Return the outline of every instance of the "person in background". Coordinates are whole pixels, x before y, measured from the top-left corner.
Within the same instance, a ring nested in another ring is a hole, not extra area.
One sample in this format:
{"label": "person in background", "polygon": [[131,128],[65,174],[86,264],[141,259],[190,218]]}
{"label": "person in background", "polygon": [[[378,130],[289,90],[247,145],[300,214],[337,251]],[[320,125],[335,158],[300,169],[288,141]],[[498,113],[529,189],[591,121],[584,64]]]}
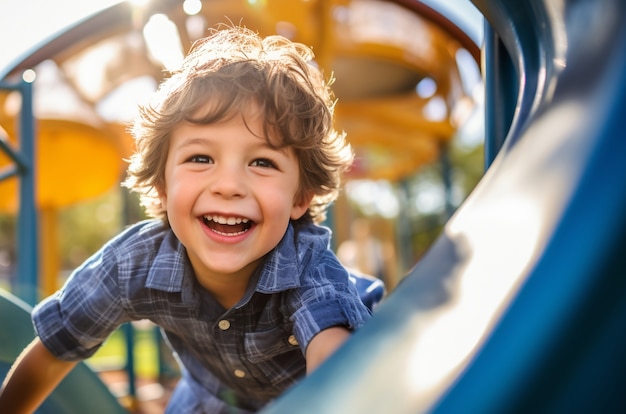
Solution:
{"label": "person in background", "polygon": [[393,247],[388,243],[383,242],[372,234],[370,223],[366,218],[359,217],[353,220],[350,227],[350,234],[351,238],[344,240],[339,246],[337,250],[337,255],[342,264],[348,268],[353,273],[361,273],[365,275],[370,275],[379,280],[388,288],[394,287],[393,268],[394,254]]}

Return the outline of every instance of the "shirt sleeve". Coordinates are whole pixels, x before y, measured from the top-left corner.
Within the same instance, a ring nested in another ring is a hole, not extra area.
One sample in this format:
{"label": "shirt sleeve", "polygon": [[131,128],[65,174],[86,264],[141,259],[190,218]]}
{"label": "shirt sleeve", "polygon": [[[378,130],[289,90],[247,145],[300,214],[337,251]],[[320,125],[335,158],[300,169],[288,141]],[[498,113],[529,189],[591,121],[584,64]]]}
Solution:
{"label": "shirt sleeve", "polygon": [[292,291],[290,301],[293,308],[291,319],[294,324],[294,334],[304,353],[312,338],[320,332],[331,327],[341,326],[353,331],[359,328],[371,317],[371,312],[362,302],[354,285],[349,279],[349,273],[330,252],[306,272],[300,287]]}
{"label": "shirt sleeve", "polygon": [[33,309],[32,318],[36,333],[49,351],[59,359],[71,361],[85,359],[94,354],[103,342],[125,319],[120,300],[116,262],[113,249],[105,247],[89,259],[70,276],[61,290],[44,300]]}

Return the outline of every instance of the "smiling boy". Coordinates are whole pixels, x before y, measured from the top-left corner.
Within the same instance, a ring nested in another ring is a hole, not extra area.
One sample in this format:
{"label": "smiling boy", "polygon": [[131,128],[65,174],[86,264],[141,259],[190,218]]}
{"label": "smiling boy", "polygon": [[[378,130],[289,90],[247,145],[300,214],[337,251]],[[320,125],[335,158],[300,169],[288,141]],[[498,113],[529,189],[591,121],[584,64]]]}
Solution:
{"label": "smiling boy", "polygon": [[[312,195],[299,194],[300,175],[296,156],[291,148],[273,148],[263,136],[263,114],[255,103],[245,103],[241,114],[217,123],[205,124],[186,121],[175,127],[171,135],[164,177],[164,187],[158,191],[161,204],[165,208],[171,228],[185,247],[198,283],[209,291],[225,309],[234,306],[244,294],[252,274],[268,252],[274,248],[283,237],[290,220],[300,219],[307,210]],[[191,116],[201,120],[204,112],[212,110],[201,107]]]}
{"label": "smiling boy", "polygon": [[13,365],[0,395],[0,412],[20,413],[34,410],[78,361],[91,356],[114,330],[127,321],[149,319],[159,326],[178,359],[183,373],[166,412],[187,413],[254,413],[314,369],[370,317],[347,273],[329,248],[330,232],[318,224],[324,219],[325,209],[336,197],[342,173],[349,167],[353,157],[343,135],[333,130],[333,98],[328,84],[313,64],[310,49],[277,36],[262,39],[245,28],[233,27],[211,32],[210,36],[196,43],[178,71],[164,81],[151,104],[143,108],[133,128],[137,150],[131,160],[126,185],[138,193],[151,219],[129,227],[76,269],[60,291],[40,303],[32,313],[37,337]]}

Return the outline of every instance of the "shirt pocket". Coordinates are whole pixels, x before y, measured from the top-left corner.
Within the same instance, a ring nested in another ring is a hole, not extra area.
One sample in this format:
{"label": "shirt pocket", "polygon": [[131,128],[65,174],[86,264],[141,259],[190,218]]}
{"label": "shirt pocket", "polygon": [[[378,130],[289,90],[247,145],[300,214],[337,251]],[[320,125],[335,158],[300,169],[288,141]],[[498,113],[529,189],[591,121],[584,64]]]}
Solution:
{"label": "shirt pocket", "polygon": [[281,384],[285,385],[295,383],[296,380],[304,376],[306,369],[305,359],[295,338],[289,331],[279,328],[274,328],[269,330],[260,332],[246,333],[244,343],[247,358],[249,362],[255,365],[272,384]]}

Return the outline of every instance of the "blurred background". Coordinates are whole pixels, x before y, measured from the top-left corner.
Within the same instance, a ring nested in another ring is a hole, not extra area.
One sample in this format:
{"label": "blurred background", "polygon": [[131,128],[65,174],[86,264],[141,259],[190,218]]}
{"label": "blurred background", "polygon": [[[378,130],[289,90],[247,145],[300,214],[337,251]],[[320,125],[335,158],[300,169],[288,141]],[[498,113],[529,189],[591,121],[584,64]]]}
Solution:
{"label": "blurred background", "polygon": [[[344,130],[357,155],[339,199],[334,203],[326,224],[334,230],[333,247],[344,264],[383,279],[391,292],[426,252],[452,214],[477,184],[484,171],[483,85],[481,75],[482,16],[468,0],[423,1],[411,0],[202,0],[84,1],[4,0],[0,5],[0,78],[4,84],[32,83],[35,136],[35,206],[37,214],[37,300],[54,292],[71,271],[126,225],[145,218],[135,197],[119,186],[134,144],[125,130],[136,114],[137,105],[146,101],[159,83],[179,63],[193,42],[219,23],[235,21],[264,35],[279,34],[312,47],[322,71],[335,77],[337,129]],[[91,363],[101,372],[124,368],[133,378],[176,378],[175,369],[161,353],[150,326],[138,324],[115,337]],[[19,199],[18,178],[10,172],[15,161],[0,151],[0,237],[0,288],[10,291],[20,284],[16,276]],[[16,90],[4,89],[0,91],[0,138],[11,147],[20,148],[19,119],[23,96]],[[115,393],[137,399],[137,389],[126,383]],[[129,342],[141,361],[129,361],[124,351]]]}

